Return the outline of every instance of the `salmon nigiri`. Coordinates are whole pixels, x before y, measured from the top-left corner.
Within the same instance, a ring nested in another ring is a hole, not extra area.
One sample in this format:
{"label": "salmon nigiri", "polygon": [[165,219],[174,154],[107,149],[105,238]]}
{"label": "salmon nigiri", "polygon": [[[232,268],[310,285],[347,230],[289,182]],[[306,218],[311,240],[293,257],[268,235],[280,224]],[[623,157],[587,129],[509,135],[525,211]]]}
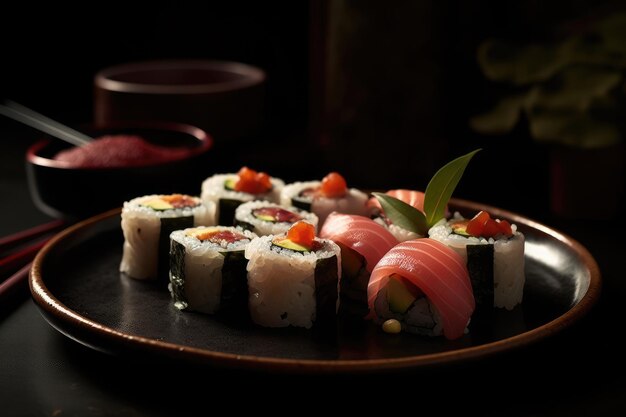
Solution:
{"label": "salmon nigiri", "polygon": [[335,212],[329,215],[320,232],[320,237],[332,240],[341,247],[342,273],[340,288],[342,311],[363,317],[368,314],[367,299],[367,287],[371,272],[379,260],[399,242],[389,231],[379,224],[364,216],[343,214]]}
{"label": "salmon nigiri", "polygon": [[442,334],[448,339],[457,339],[463,335],[475,307],[475,303],[468,271],[464,261],[455,251],[433,239],[424,238],[401,243],[392,248],[378,263],[372,272],[368,288],[368,302],[374,320],[381,323],[389,319],[400,321],[403,330],[423,335],[436,336]]}

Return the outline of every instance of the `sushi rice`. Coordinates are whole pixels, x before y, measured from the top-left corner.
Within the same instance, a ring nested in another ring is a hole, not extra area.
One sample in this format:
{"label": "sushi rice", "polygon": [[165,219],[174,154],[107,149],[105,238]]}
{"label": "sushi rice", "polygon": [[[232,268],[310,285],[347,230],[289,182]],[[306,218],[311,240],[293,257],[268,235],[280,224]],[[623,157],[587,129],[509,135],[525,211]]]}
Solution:
{"label": "sushi rice", "polygon": [[[451,220],[442,219],[429,230],[430,238],[440,241],[456,251],[464,259],[466,263],[470,261],[468,253],[468,247],[474,245],[489,246],[493,247],[493,306],[510,310],[522,302],[525,281],[524,262],[524,235],[518,231],[516,225],[511,225],[513,236],[486,239],[482,237],[464,236],[453,233],[450,225],[455,222],[464,219],[457,211]],[[476,285],[472,276],[473,284],[476,291]],[[473,275],[471,270],[469,275]]]}
{"label": "sushi rice", "polygon": [[366,205],[368,198],[367,194],[355,188],[349,188],[345,196],[338,198],[333,198],[321,196],[302,196],[301,193],[306,190],[312,189],[316,189],[321,186],[321,181],[308,181],[306,182],[297,182],[286,185],[283,189],[280,198],[280,204],[286,207],[295,206],[313,213],[318,216],[320,226],[323,225],[328,215],[334,211],[341,213],[368,216],[370,210]]}
{"label": "sushi rice", "polygon": [[212,202],[205,206],[198,197],[184,196],[191,199],[195,205],[191,207],[164,209],[155,209],[147,205],[154,201],[158,201],[163,197],[170,197],[165,195],[148,195],[133,199],[124,203],[121,215],[121,225],[125,240],[123,246],[123,254],[119,270],[136,279],[154,279],[162,275],[166,281],[168,272],[169,234],[174,230],[199,225],[211,225],[214,219],[215,206]]}
{"label": "sushi rice", "polygon": [[[188,310],[212,314],[239,298],[246,304],[248,296],[246,277],[246,262],[243,254],[246,247],[257,236],[252,232],[233,227],[216,226],[212,227],[205,227],[201,226],[172,232],[170,236],[171,240],[170,259],[169,288],[176,307],[181,310]],[[235,239],[218,239],[204,238],[203,234],[212,233],[228,233]]]}
{"label": "sushi rice", "polygon": [[245,249],[245,256],[248,261],[248,282],[250,295],[249,302],[250,313],[254,322],[265,327],[280,327],[293,326],[311,328],[316,320],[335,315],[338,307],[338,278],[341,274],[341,254],[338,245],[329,240],[321,239],[322,247],[318,250],[304,253],[279,247],[272,243],[273,236],[265,236],[253,240]]}
{"label": "sushi rice", "polygon": [[[235,224],[252,231],[260,236],[271,235],[276,235],[286,233],[295,221],[302,220],[314,226],[317,231],[318,221],[318,217],[314,214],[296,207],[283,207],[277,204],[266,201],[258,201],[258,200],[241,204],[236,210],[235,215]],[[294,214],[296,220],[292,221],[274,221],[264,220],[254,215],[254,211],[260,209],[267,209],[286,210]]]}

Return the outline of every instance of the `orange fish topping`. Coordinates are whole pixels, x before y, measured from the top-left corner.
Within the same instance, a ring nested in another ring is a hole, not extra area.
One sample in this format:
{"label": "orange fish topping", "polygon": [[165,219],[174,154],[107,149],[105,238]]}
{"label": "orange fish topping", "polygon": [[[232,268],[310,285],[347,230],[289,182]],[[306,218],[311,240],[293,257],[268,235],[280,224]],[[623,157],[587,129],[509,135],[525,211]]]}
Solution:
{"label": "orange fish topping", "polygon": [[210,241],[215,243],[219,243],[221,241],[225,241],[229,243],[233,243],[248,238],[241,234],[234,232],[226,230],[207,230],[207,231],[195,234],[194,236],[198,239],[202,241]]}
{"label": "orange fish topping", "polygon": [[235,191],[245,192],[253,194],[259,194],[267,192],[272,188],[272,186],[269,175],[263,172],[258,172],[249,168],[244,166],[238,171],[238,180],[234,187]]}
{"label": "orange fish topping", "polygon": [[175,208],[194,207],[199,204],[196,199],[192,197],[187,195],[177,194],[171,194],[173,195],[168,195],[160,197],[160,199],[170,204]]}

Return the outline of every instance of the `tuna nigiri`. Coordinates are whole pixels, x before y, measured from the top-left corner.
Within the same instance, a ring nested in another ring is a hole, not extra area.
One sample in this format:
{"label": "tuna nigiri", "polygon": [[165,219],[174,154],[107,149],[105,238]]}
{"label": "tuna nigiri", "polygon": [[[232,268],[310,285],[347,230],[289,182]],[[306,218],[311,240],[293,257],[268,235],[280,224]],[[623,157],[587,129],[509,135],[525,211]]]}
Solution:
{"label": "tuna nigiri", "polygon": [[368,288],[368,302],[373,317],[379,324],[388,319],[394,319],[400,322],[403,330],[423,335],[436,336],[442,334],[448,339],[457,339],[463,335],[475,307],[475,302],[467,268],[461,256],[445,245],[432,239],[424,238],[401,243],[392,248],[378,263],[372,272]]}
{"label": "tuna nigiri", "polygon": [[364,216],[340,214],[335,212],[329,215],[320,233],[320,237],[332,240],[340,246],[342,263],[342,276],[340,284],[341,307],[343,312],[364,317],[368,314],[367,299],[367,290],[370,274],[374,267],[387,252],[398,243],[397,239],[386,229],[379,224]]}

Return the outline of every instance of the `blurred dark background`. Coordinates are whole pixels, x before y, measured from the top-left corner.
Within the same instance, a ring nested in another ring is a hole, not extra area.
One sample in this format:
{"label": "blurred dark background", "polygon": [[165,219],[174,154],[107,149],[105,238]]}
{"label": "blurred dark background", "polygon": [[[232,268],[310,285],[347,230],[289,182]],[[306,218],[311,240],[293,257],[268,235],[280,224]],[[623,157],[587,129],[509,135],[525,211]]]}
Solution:
{"label": "blurred dark background", "polygon": [[[70,125],[92,121],[93,75],[106,66],[135,61],[169,58],[227,59],[259,66],[267,72],[265,126],[256,136],[243,139],[227,151],[240,155],[214,168],[235,170],[243,163],[290,180],[320,177],[332,169],[343,173],[350,185],[366,188],[423,188],[437,169],[452,158],[479,147],[483,148],[469,168],[455,196],[481,201],[543,219],[551,210],[551,156],[554,146],[532,140],[525,117],[505,134],[485,135],[470,128],[469,118],[490,108],[506,88],[505,83],[488,80],[477,63],[477,47],[487,39],[496,38],[517,44],[549,44],[562,40],[566,31],[620,10],[620,2],[610,1],[442,1],[396,1],[392,6],[375,1],[335,1],[207,2],[200,5],[174,5],[148,8],[116,7],[80,8],[42,7],[34,14],[29,5],[21,5],[13,14],[5,14],[0,30],[3,41],[0,71],[0,94]],[[0,126],[23,144],[38,138],[38,133],[1,118]],[[623,209],[623,182],[618,181],[611,191],[618,199],[610,213]],[[576,188],[594,187],[592,179]],[[610,171],[623,177],[623,169]]]}

